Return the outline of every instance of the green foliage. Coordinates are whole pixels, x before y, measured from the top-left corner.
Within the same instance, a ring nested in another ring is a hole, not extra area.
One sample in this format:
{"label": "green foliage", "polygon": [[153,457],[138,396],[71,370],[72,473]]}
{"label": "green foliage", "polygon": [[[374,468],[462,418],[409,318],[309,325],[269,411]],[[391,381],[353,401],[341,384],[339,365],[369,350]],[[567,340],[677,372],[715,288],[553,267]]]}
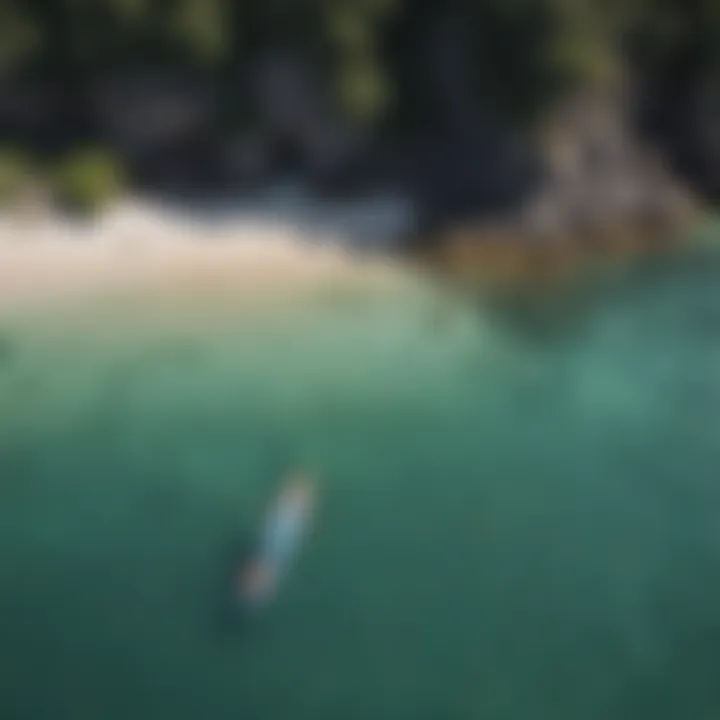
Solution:
{"label": "green foliage", "polygon": [[227,15],[229,7],[223,0],[175,0],[168,17],[168,28],[170,37],[189,50],[201,62],[212,62],[220,59],[230,51],[231,41],[228,30]]}
{"label": "green foliage", "polygon": [[340,106],[348,112],[350,116],[361,122],[371,122],[380,116],[386,105],[388,90],[381,70],[371,58],[361,56],[347,61],[340,66],[337,71],[337,85],[336,90]]}
{"label": "green foliage", "polygon": [[41,37],[39,26],[19,2],[5,1],[0,4],[0,76],[21,66],[36,52],[40,45]]}
{"label": "green foliage", "polygon": [[11,203],[19,197],[27,185],[31,175],[31,164],[26,156],[16,148],[0,148],[0,205],[5,205]]}
{"label": "green foliage", "polygon": [[321,25],[332,54],[336,58],[333,75],[335,92],[338,104],[352,117],[361,122],[374,122],[388,109],[391,90],[388,68],[384,66],[379,49],[384,23],[398,7],[398,0],[364,0],[364,2],[330,4],[325,9]]}
{"label": "green foliage", "polygon": [[[56,0],[48,4],[26,0],[0,1],[0,79],[33,69],[61,84],[68,80],[77,89],[94,80],[98,69],[118,69],[157,60],[204,73],[210,66],[227,79],[252,66],[258,52],[280,45],[296,48],[317,62],[328,80],[337,106],[359,121],[376,122],[401,107],[405,87],[398,87],[397,68],[405,63],[423,68],[406,54],[422,51],[412,37],[388,54],[385,45],[388,27],[399,24],[409,36],[434,22],[416,23],[430,4],[406,0],[138,0]],[[556,93],[575,85],[612,82],[628,63],[657,79],[676,71],[706,73],[709,65],[720,64],[720,0],[455,0],[449,3],[469,40],[470,70],[479,98],[485,106],[523,119],[543,112]],[[698,67],[687,70],[687,57],[697,58]]]}
{"label": "green foliage", "polygon": [[100,210],[121,193],[124,183],[123,171],[118,159],[111,154],[93,149],[85,149],[67,157],[58,165],[53,174],[53,186],[55,199],[65,208],[83,214],[93,214]]}

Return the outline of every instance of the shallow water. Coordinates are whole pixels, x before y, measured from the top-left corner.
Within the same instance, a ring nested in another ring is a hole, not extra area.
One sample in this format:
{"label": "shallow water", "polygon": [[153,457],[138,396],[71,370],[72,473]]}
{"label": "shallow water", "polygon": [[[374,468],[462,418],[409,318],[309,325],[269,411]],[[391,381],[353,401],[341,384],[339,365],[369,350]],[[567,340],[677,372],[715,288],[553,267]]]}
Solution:
{"label": "shallow water", "polygon": [[[426,286],[392,296],[327,295],[278,318],[164,321],[161,313],[134,329],[121,304],[95,307],[79,321],[67,314],[8,319],[0,327],[0,713],[3,720],[191,719],[481,718],[485,720],[628,718],[706,719],[720,716],[720,443],[720,262],[705,255],[645,270],[593,291],[567,325],[551,314],[543,326],[454,302]],[[282,470],[297,463],[322,473],[320,520],[276,605],[251,626],[236,623],[225,602],[234,552],[255,529]]]}

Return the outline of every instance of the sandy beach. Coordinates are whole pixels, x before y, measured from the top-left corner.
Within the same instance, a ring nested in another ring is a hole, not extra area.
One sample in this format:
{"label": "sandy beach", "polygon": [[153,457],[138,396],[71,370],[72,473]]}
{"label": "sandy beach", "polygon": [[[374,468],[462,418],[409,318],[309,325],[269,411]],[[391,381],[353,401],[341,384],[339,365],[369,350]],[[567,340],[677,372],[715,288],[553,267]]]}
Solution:
{"label": "sandy beach", "polygon": [[0,217],[0,313],[46,307],[64,301],[129,291],[133,293],[176,294],[185,290],[202,295],[230,294],[234,297],[291,298],[302,292],[338,282],[382,281],[398,273],[387,260],[360,258],[341,242],[325,237],[321,242],[284,220],[260,222],[255,219],[239,219],[219,224],[174,217],[164,209],[125,203],[92,223],[79,223],[56,217]]}

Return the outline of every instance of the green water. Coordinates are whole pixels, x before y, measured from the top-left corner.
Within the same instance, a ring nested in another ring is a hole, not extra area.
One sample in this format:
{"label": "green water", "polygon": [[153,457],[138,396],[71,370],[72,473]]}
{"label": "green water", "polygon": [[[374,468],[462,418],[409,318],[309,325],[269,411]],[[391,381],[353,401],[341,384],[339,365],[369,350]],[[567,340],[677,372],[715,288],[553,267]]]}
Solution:
{"label": "green water", "polygon": [[[639,273],[572,301],[572,318],[518,321],[479,308],[454,305],[427,288],[367,299],[339,294],[317,299],[270,323],[224,315],[222,322],[176,322],[166,330],[159,316],[136,332],[130,319],[117,323],[121,302],[74,324],[67,314],[7,319],[0,329],[0,712],[2,720],[371,719],[581,720],[627,718],[720,718],[720,443],[720,263],[703,256]],[[257,525],[280,472],[294,463],[316,468],[323,476],[319,522],[277,603],[254,626],[237,627],[226,612],[225,595],[235,549]]]}

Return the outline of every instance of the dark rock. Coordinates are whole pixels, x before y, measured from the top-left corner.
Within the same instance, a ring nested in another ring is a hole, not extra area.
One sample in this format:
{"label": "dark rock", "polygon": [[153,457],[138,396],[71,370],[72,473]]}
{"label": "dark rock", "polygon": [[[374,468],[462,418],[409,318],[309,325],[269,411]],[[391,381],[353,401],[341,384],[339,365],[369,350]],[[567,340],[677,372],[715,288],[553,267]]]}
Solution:
{"label": "dark rock", "polygon": [[710,197],[720,200],[720,71],[718,77],[707,79],[700,83],[691,106],[687,132],[688,151],[691,168],[695,170],[694,174],[700,187]]}
{"label": "dark rock", "polygon": [[287,157],[292,157],[293,170],[299,170],[318,183],[328,183],[338,176],[350,171],[352,165],[365,149],[362,135],[347,121],[342,118],[330,98],[322,78],[304,58],[284,53],[271,53],[261,60],[257,67],[254,85],[260,124],[273,144],[285,148]]}
{"label": "dark rock", "polygon": [[218,167],[227,184],[233,187],[251,187],[261,185],[271,179],[275,165],[275,154],[273,144],[263,133],[252,133],[244,136],[228,139],[220,142],[216,148]]}
{"label": "dark rock", "polygon": [[26,145],[42,152],[55,152],[63,141],[68,129],[63,127],[58,88],[46,83],[32,80],[24,81],[17,79],[13,81],[0,82],[0,136],[3,140]]}
{"label": "dark rock", "polygon": [[660,148],[671,163],[674,171],[679,172],[699,193],[711,199],[720,199],[720,68],[717,64],[700,71],[693,61],[686,66],[671,67],[657,77],[646,78],[641,104],[638,110],[638,121],[644,134]]}
{"label": "dark rock", "polygon": [[535,181],[535,165],[531,148],[524,145],[505,121],[493,116],[478,100],[468,39],[462,17],[455,6],[424,2],[418,4],[418,12],[395,30],[395,42],[402,46],[405,60],[396,67],[397,83],[406,115],[404,122],[414,129],[409,145],[406,180],[418,211],[418,236],[427,238],[447,227],[482,216],[502,214],[518,208]]}
{"label": "dark rock", "polygon": [[97,121],[101,134],[111,147],[133,162],[141,164],[152,154],[182,147],[208,135],[214,116],[215,105],[214,88],[205,79],[186,76],[176,71],[155,69],[133,72],[127,72],[102,79],[93,91]]}

